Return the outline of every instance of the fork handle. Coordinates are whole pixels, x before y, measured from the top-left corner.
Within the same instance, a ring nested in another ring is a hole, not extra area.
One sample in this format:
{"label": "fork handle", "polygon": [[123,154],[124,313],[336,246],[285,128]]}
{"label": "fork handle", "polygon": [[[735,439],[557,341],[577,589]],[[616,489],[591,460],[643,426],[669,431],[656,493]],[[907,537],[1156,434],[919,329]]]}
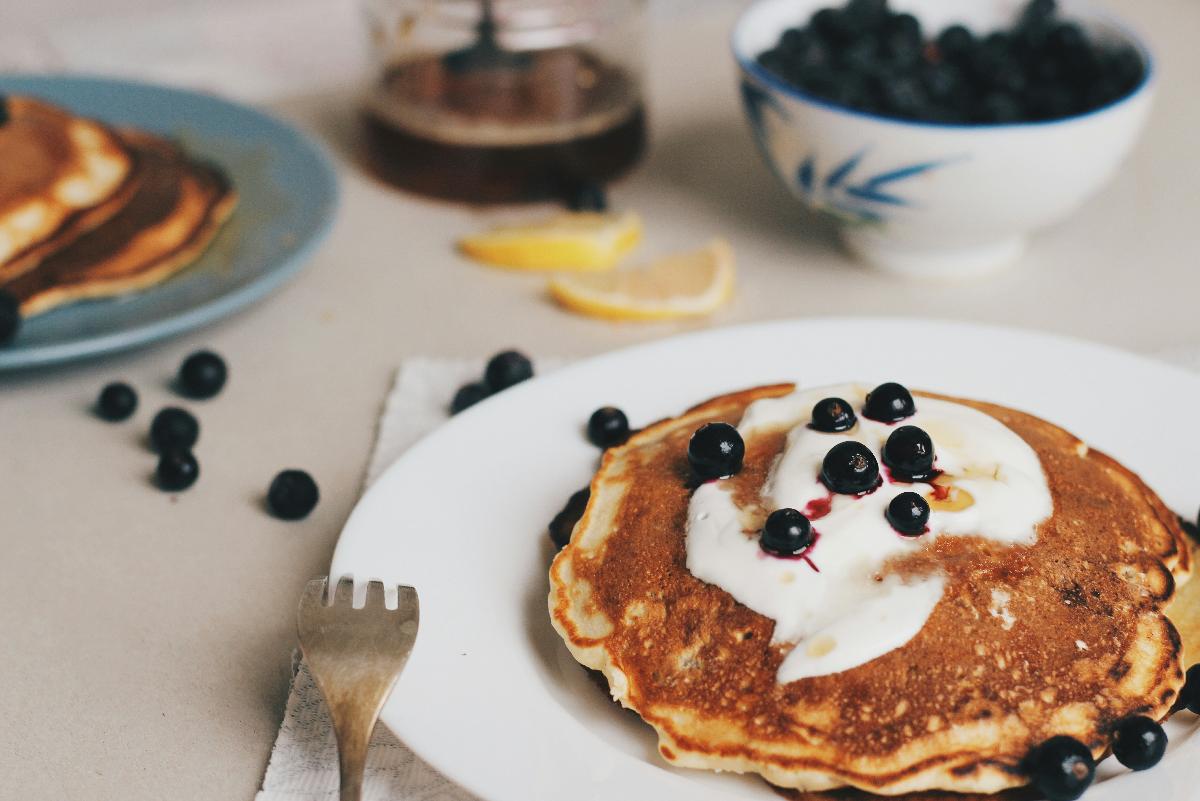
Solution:
{"label": "fork handle", "polygon": [[349,721],[339,726],[335,717],[335,732],[337,737],[340,780],[340,801],[361,801],[366,758],[369,740],[375,721],[365,723],[357,719]]}
{"label": "fork handle", "polygon": [[338,747],[340,782],[340,801],[361,801],[364,771],[370,738],[395,676],[389,676],[392,681],[364,680],[341,683],[341,692],[335,691],[327,697]]}

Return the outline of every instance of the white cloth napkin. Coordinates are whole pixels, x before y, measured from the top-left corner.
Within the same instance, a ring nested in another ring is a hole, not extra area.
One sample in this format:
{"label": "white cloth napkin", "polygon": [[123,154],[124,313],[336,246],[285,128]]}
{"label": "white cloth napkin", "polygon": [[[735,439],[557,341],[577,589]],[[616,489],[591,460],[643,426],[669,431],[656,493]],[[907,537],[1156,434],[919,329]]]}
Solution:
{"label": "white cloth napkin", "polygon": [[[298,661],[284,716],[257,801],[334,801],[338,795],[338,776],[335,740],[325,703],[306,666]],[[483,362],[412,358],[404,363],[385,402],[365,482],[369,485],[408,447],[448,418],[448,404],[459,386],[482,375]],[[472,801],[474,797],[433,770],[394,737],[383,725],[377,726],[370,745],[364,782],[364,801]],[[558,363],[542,360],[535,365],[539,373],[549,372]]]}
{"label": "white cloth napkin", "polygon": [[[339,791],[335,740],[324,701],[305,665],[298,663],[285,714],[257,801],[334,801]],[[448,404],[458,386],[482,374],[481,362],[431,359],[410,359],[401,367],[383,408],[375,446],[365,480],[369,484],[410,445],[448,418]],[[381,725],[376,728],[368,753],[364,792],[365,801],[474,801],[474,797],[430,768]],[[1159,354],[1160,358],[1180,366],[1200,370],[1200,347],[1179,347]],[[548,372],[558,364],[542,361],[537,364],[539,372]]]}

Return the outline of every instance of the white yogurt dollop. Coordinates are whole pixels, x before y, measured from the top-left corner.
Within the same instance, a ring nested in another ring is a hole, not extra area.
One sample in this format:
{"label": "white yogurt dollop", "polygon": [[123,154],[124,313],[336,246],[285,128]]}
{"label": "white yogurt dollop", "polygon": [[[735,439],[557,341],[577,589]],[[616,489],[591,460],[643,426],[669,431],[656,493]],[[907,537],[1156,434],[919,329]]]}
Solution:
{"label": "white yogurt dollop", "polygon": [[[1052,499],[1038,456],[1026,442],[999,421],[970,407],[945,401],[916,398],[917,414],[893,426],[869,420],[860,415],[868,387],[850,384],[817,388],[752,403],[738,428],[747,442],[757,432],[788,430],[786,445],[763,488],[762,507],[768,511],[788,507],[811,514],[818,539],[801,560],[772,557],[759,548],[757,532],[747,533],[726,481],[708,482],[697,489],[690,502],[687,541],[687,568],[697,577],[724,589],[745,606],[775,621],[774,641],[794,644],[778,671],[780,683],[839,672],[864,664],[906,643],[919,632],[942,596],[946,578],[937,574],[904,580],[894,575],[881,578],[879,570],[888,559],[921,550],[940,535],[973,535],[1009,544],[1033,544],[1037,526],[1052,513]],[[929,484],[892,481],[882,463],[883,444],[899,424],[923,428],[933,440],[937,467],[956,488],[967,491],[974,501],[961,510],[932,510],[928,533],[914,538],[899,536],[883,515],[890,500],[905,490],[930,495]],[[875,492],[859,497],[832,494],[819,479],[823,458],[832,446],[848,439],[866,444],[880,461],[883,484]],[[824,433],[808,428],[813,405],[825,397],[843,397],[858,413],[858,425],[844,433]],[[828,513],[818,518],[818,510],[828,500]]]}

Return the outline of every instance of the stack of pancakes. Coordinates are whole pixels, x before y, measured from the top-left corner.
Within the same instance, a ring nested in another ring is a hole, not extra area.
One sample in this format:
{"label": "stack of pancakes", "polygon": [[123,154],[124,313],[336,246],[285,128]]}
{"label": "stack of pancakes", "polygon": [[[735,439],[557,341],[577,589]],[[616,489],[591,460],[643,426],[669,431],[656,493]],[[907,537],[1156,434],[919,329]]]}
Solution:
{"label": "stack of pancakes", "polygon": [[[687,571],[687,520],[693,480],[686,456],[689,437],[702,424],[718,420],[737,424],[750,402],[791,393],[792,385],[776,385],[723,396],[639,432],[623,446],[608,450],[592,483],[589,505],[550,571],[551,620],[578,661],[606,676],[613,696],[657,730],[661,756],[679,766],[757,773],[778,787],[797,788],[804,799],[853,799],[866,793],[924,799],[961,798],[954,793],[1009,793],[1031,781],[1023,762],[1031,749],[1054,735],[1074,736],[1099,758],[1107,752],[1114,724],[1134,714],[1165,719],[1183,684],[1181,638],[1166,608],[1190,573],[1191,550],[1177,518],[1135,474],[1062,429],[1029,414],[985,402],[956,400],[999,420],[1031,445],[1042,463],[1054,508],[1033,545],[1004,546],[975,536],[938,537],[925,551],[926,567],[947,576],[945,594],[918,635],[901,647],[856,668],[783,684],[776,677],[788,645],[771,641],[774,623]],[[751,435],[735,494],[758,494],[784,445],[782,434]],[[1010,599],[1011,618],[994,614],[994,592]]]}
{"label": "stack of pancakes", "polygon": [[0,115],[0,290],[16,298],[25,317],[77,300],[113,296],[154,286],[196,260],[234,208],[237,196],[224,174],[215,167],[189,158],[175,143],[143,131],[113,129],[33,98],[11,96],[0,99],[5,114]]}

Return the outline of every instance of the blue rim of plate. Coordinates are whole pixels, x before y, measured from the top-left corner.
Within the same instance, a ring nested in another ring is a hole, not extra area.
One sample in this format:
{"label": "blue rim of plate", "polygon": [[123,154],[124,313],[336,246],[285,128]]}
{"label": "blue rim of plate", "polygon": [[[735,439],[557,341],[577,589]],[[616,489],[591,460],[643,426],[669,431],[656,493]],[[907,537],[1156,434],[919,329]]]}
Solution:
{"label": "blue rim of plate", "polygon": [[[13,344],[0,348],[0,372],[47,366],[139,347],[204,326],[235,313],[273,293],[305,267],[332,227],[339,204],[338,182],[332,159],[324,146],[295,127],[260,110],[207,93],[146,82],[87,75],[51,75],[0,73],[0,94],[19,93],[43,97],[53,102],[68,93],[122,94],[130,98],[138,95],[143,101],[162,100],[216,111],[229,119],[251,122],[270,134],[266,140],[248,144],[267,145],[276,151],[281,144],[308,165],[305,202],[311,207],[303,231],[293,246],[253,278],[184,310],[107,333],[66,338],[59,342],[22,346],[20,332]],[[157,133],[171,136],[176,132],[138,123]],[[152,297],[158,286],[135,294]],[[73,305],[50,311],[49,315],[71,310]],[[231,220],[242,211],[239,204]],[[194,153],[206,159],[210,153]],[[168,286],[175,276],[160,286]],[[211,159],[220,164],[220,157]]]}

